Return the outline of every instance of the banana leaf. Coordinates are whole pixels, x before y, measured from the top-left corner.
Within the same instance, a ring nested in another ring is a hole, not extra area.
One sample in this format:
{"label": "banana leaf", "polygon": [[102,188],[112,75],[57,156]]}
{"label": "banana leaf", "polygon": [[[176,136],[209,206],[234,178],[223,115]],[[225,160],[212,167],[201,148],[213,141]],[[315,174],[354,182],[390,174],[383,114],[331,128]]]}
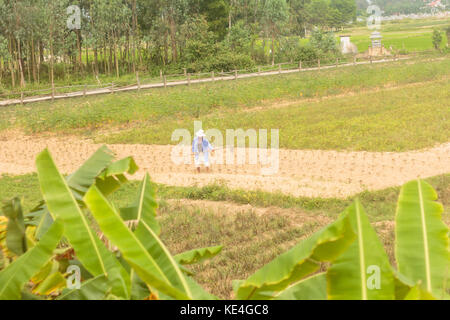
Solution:
{"label": "banana leaf", "polygon": [[120,214],[124,221],[129,221],[133,220],[137,222],[143,220],[149,226],[151,227],[153,231],[159,235],[161,230],[160,226],[156,218],[156,211],[158,207],[156,200],[156,194],[154,186],[151,182],[150,178],[147,173],[140,185],[137,198],[131,206],[126,208],[120,209]]}
{"label": "banana leaf", "polygon": [[122,185],[128,182],[128,180],[124,174],[129,174],[131,175],[138,171],[138,167],[132,157],[128,157],[113,163],[106,168],[105,168],[103,172],[96,177],[96,185],[105,196],[107,196],[111,194],[115,191],[119,189]]}
{"label": "banana leaf", "polygon": [[356,199],[355,203],[346,210],[350,219],[352,227],[357,237],[352,245],[341,255],[334,261],[331,267],[327,270],[328,290],[328,299],[335,300],[391,300],[395,299],[394,277],[387,254],[375,231],[370,224],[369,220],[360,202]]}
{"label": "banana leaf", "polygon": [[312,276],[294,284],[283,291],[274,296],[274,300],[327,300],[327,284],[326,273],[319,273],[319,274]]}
{"label": "banana leaf", "polygon": [[0,246],[0,270],[1,270],[5,267],[6,263],[6,261],[1,245]]}
{"label": "banana leaf", "polygon": [[67,177],[67,184],[76,192],[76,196],[77,200],[82,200],[82,198],[87,191],[94,183],[96,178],[104,172],[109,165],[111,165],[114,158],[113,152],[105,146],[102,146],[77,170],[71,175]]}
{"label": "banana leaf", "polygon": [[165,246],[151,227],[146,224],[144,220],[141,220],[135,232],[136,236],[142,244],[144,244],[145,248],[155,260],[161,269],[167,276],[170,282],[176,287],[186,292],[191,299],[214,299],[216,298],[205,291],[193,280],[184,274],[178,263]]}
{"label": "banana leaf", "polygon": [[[151,182],[149,175],[146,174],[140,185],[137,198],[130,207],[120,209],[120,214],[123,220],[128,221],[133,221],[136,226],[141,220],[146,222],[156,234],[160,235],[161,228],[156,218],[156,211],[158,207],[156,200],[156,194],[154,186]],[[148,287],[142,279],[135,273],[134,269],[130,269],[130,274],[132,281],[132,299],[140,300],[149,296],[150,294]]]}
{"label": "banana leaf", "polygon": [[[166,259],[167,257],[154,257],[147,251],[145,246],[138,238],[125,224],[115,209],[94,185],[86,194],[84,200],[102,231],[113,244],[118,248],[129,265],[133,268],[142,280],[146,282],[149,286],[162,292],[176,299],[190,299],[189,287],[185,283],[184,277],[180,270],[172,270],[173,266],[177,267],[176,262],[172,265],[164,265],[164,270],[156,263],[155,258]],[[165,247],[155,248],[160,253],[165,254]],[[148,232],[153,232],[146,224],[146,227],[140,227]],[[164,273],[171,271],[172,280]],[[156,246],[160,245],[158,238],[155,245]],[[141,221],[140,226],[146,223]],[[140,231],[138,226],[136,232]],[[144,234],[144,230],[139,232]]]}
{"label": "banana leaf", "polygon": [[32,290],[32,293],[37,294],[43,296],[47,296],[51,294],[55,293],[63,289],[66,285],[66,280],[64,276],[58,271],[51,274],[47,277]]}
{"label": "banana leaf", "polygon": [[131,270],[130,274],[131,278],[131,300],[143,300],[147,298],[151,293],[147,285],[134,271],[135,270]]}
{"label": "banana leaf", "polygon": [[436,298],[430,293],[424,290],[420,284],[414,286],[408,293],[404,299],[405,300],[436,300]]}
{"label": "banana leaf", "polygon": [[401,190],[396,215],[395,245],[396,259],[399,272],[406,277],[410,279],[415,283],[421,283],[424,290],[429,292],[435,297],[440,299],[445,296],[445,289],[448,278],[450,262],[449,249],[449,239],[448,235],[449,229],[442,220],[443,206],[436,201],[438,197],[436,191],[426,182],[418,180],[405,184]]}
{"label": "banana leaf", "polygon": [[63,233],[63,226],[59,221],[55,221],[48,231],[36,245],[35,247],[29,250],[6,268],[0,272],[0,300],[19,300],[22,296],[22,289],[24,286],[51,258],[55,249],[61,238]]}
{"label": "banana leaf", "polygon": [[4,215],[8,218],[7,230],[6,235],[6,244],[9,251],[19,256],[25,253],[27,250],[26,227],[25,226],[23,213],[21,201],[19,198],[15,198],[10,201],[6,202],[3,207],[3,211]]}
{"label": "banana leaf", "polygon": [[40,186],[49,211],[54,219],[59,218],[64,225],[65,229],[64,234],[75,251],[78,259],[89,272],[94,276],[107,275],[108,279],[112,284],[112,293],[128,299],[130,295],[130,282],[129,275],[115,257],[113,253],[109,251],[90,226],[87,218],[78,205],[74,196],[66,181],[57,169],[47,149],[37,156],[36,162]]}
{"label": "banana leaf", "polygon": [[219,254],[222,250],[223,246],[216,246],[214,247],[210,247],[206,248],[196,249],[185,252],[179,254],[174,257],[176,261],[180,264],[185,265],[195,264],[214,257]]}
{"label": "banana leaf", "polygon": [[355,238],[348,216],[348,212],[344,212],[337,221],[319,231],[309,238],[301,242],[291,249],[257,271],[246,280],[241,282],[236,291],[236,297],[241,300],[258,299],[268,299],[267,292],[278,292],[299,281],[318,270],[320,266],[320,262],[331,261],[335,259],[348,248]]}
{"label": "banana leaf", "polygon": [[392,269],[394,277],[395,295],[395,300],[404,300],[407,295],[415,285],[415,283],[401,274],[396,270]]}
{"label": "banana leaf", "polygon": [[[103,194],[108,195],[117,190],[120,186],[128,181],[124,174],[133,174],[139,169],[132,158],[128,157],[116,162],[111,161],[115,158],[112,152],[105,145],[96,151],[78,170],[71,175],[67,177],[67,183],[74,195],[80,206],[83,206],[82,199],[87,190],[94,184],[98,184]],[[41,202],[27,217],[32,219],[31,224],[37,226],[36,237],[38,240],[40,237],[51,224],[53,220],[46,207],[45,202]]]}
{"label": "banana leaf", "polygon": [[103,300],[111,289],[110,284],[107,279],[104,275],[101,275],[83,282],[80,287],[80,289],[65,289],[61,295],[56,300]]}
{"label": "banana leaf", "polygon": [[53,273],[57,271],[59,267],[59,263],[54,260],[50,260],[46,265],[41,268],[42,269],[31,278],[31,282],[36,285],[40,284],[42,282]]}
{"label": "banana leaf", "polygon": [[[84,194],[95,181],[97,176],[98,176],[111,164],[114,157],[113,153],[105,146],[103,146],[96,151],[79,169],[69,176],[67,178],[67,183],[73,192],[75,197],[78,201],[81,200]],[[53,221],[44,201],[43,201],[26,216],[32,220],[32,224],[37,226],[36,234],[36,238],[39,239],[45,231],[49,228]]]}

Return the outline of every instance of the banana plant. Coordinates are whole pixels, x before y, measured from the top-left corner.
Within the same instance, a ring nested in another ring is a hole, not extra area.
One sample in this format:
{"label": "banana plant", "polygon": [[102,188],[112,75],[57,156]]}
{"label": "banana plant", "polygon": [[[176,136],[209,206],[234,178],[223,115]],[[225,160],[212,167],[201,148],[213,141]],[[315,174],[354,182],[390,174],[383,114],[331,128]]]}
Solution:
{"label": "banana plant", "polygon": [[[356,200],[341,216],[338,221],[315,234],[286,253],[277,258],[244,281],[237,282],[235,287],[236,297],[240,299],[350,299],[354,300],[433,299],[449,299],[449,272],[450,268],[449,229],[442,220],[443,206],[437,202],[437,193],[429,184],[421,180],[406,183],[401,190],[396,213],[395,246],[395,253],[398,270],[391,266],[387,255],[360,202]],[[326,256],[316,254],[319,238],[323,238],[323,249],[318,251],[323,254],[332,249],[334,254]],[[316,274],[319,263],[326,261],[332,262],[325,272]],[[301,267],[306,262],[317,266],[309,268]],[[342,236],[340,245],[333,239]],[[330,230],[335,230],[334,237],[330,237]],[[343,220],[348,222],[344,227]]]}
{"label": "banana plant", "polygon": [[21,256],[13,263],[0,272],[0,300],[16,300],[21,299],[23,289],[28,280],[35,274],[51,259],[52,255],[62,236],[63,232],[63,226],[59,221],[55,221],[47,232],[38,243],[36,246]]}
{"label": "banana plant", "polygon": [[6,236],[6,245],[8,250],[13,253],[19,256],[23,254],[27,251],[27,247],[26,230],[23,213],[21,201],[20,199],[16,197],[10,201],[6,202],[3,207],[3,213],[8,220]]}
{"label": "banana plant", "polygon": [[[107,196],[120,188],[120,186],[128,182],[125,174],[133,174],[139,169],[131,156],[113,163],[114,155],[107,147],[103,146],[96,151],[78,170],[66,178],[69,187],[75,198],[82,207],[83,205],[82,198],[88,189],[95,183]],[[51,215],[48,211],[45,201],[43,201],[27,215],[28,220],[28,224],[37,226],[36,235],[37,240],[49,228],[52,223],[52,219]]]}
{"label": "banana plant", "polygon": [[442,299],[448,295],[450,275],[449,229],[442,220],[443,208],[442,204],[435,202],[438,198],[436,191],[426,182],[418,180],[406,184],[401,191],[396,216],[396,229],[395,254],[399,272],[415,283],[421,283],[420,287],[437,298]]}
{"label": "banana plant", "polygon": [[[61,300],[80,299],[142,299],[150,297],[168,299],[212,299],[216,298],[205,291],[188,275],[192,274],[168,250],[159,238],[160,226],[156,218],[157,206],[155,188],[146,174],[139,188],[136,201],[126,208],[118,209],[105,198],[128,181],[124,175],[136,172],[137,166],[131,157],[112,163],[111,152],[103,146],[78,170],[67,178],[60,174],[48,150],[44,150],[36,159],[39,183],[43,198],[38,210],[26,216],[33,223],[25,223],[26,231],[22,230],[14,243],[25,240],[29,230],[33,231],[37,241],[32,241],[29,247],[23,247],[23,254],[0,272],[0,299],[20,299],[56,298]],[[216,247],[192,250],[184,255],[182,263],[194,263],[213,257],[221,251]],[[81,268],[82,280],[78,289],[66,288],[68,274],[64,271],[69,264],[74,264]],[[20,202],[15,198],[8,206],[8,213],[15,222],[22,212]],[[106,236],[106,240],[115,244],[119,251],[111,251],[99,237],[100,232]],[[48,244],[47,239],[57,232],[57,237],[51,238],[57,243]],[[46,248],[45,254],[37,255]],[[9,228],[5,228],[7,236]]]}

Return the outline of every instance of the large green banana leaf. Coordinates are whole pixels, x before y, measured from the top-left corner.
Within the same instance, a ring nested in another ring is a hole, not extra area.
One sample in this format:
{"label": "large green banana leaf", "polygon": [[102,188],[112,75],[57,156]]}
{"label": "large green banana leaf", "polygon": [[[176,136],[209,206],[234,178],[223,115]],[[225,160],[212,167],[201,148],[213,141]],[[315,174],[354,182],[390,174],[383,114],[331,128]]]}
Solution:
{"label": "large green banana leaf", "polygon": [[63,233],[63,226],[59,221],[55,221],[52,226],[48,231],[36,245],[36,246],[29,250],[6,268],[0,272],[0,300],[17,300],[21,298],[22,294],[22,289],[29,279],[41,269],[51,258],[55,249],[61,238]]}
{"label": "large green banana leaf", "polygon": [[177,262],[183,265],[188,265],[198,263],[212,258],[219,254],[222,250],[223,246],[213,246],[215,247],[210,247],[206,248],[196,249],[185,252],[179,254],[174,257]]}
{"label": "large green banana leaf", "polygon": [[132,175],[139,169],[132,157],[128,157],[113,163],[106,168],[101,174],[96,177],[96,185],[100,190],[103,194],[107,196],[120,188],[124,184],[128,182],[125,173]]}
{"label": "large green banana leaf", "polygon": [[320,266],[320,262],[328,261],[332,261],[348,248],[355,238],[348,216],[348,212],[344,212],[335,222],[319,231],[309,238],[301,242],[291,249],[257,271],[245,281],[241,282],[237,290],[236,295],[237,299],[243,300],[252,299],[268,299],[266,292],[277,292],[283,290],[292,284],[297,282],[318,270]]}
{"label": "large green banana leaf", "polygon": [[407,183],[401,190],[396,215],[396,228],[395,232],[396,238],[395,252],[399,272],[416,283],[421,282],[424,290],[428,291],[438,298],[443,298],[445,295],[445,283],[448,279],[450,262],[449,253],[449,241],[448,234],[449,230],[442,220],[443,206],[436,202],[437,198],[437,194],[433,188],[426,182],[418,180]]}
{"label": "large green banana leaf", "polygon": [[133,220],[138,221],[144,221],[147,225],[151,227],[153,231],[159,235],[161,229],[159,224],[156,218],[156,211],[158,207],[156,200],[156,194],[155,189],[151,182],[150,178],[147,173],[140,185],[137,198],[131,206],[120,210],[120,213],[123,219],[127,221]]}
{"label": "large green banana leaf", "polygon": [[351,246],[333,262],[332,266],[327,270],[328,290],[328,298],[342,300],[391,300],[395,299],[394,277],[386,252],[375,231],[370,224],[369,220],[360,202],[356,199],[355,203],[346,210],[350,219],[352,227],[357,237]]}
{"label": "large green banana leaf", "polygon": [[[78,201],[81,200],[84,194],[95,181],[96,177],[102,173],[112,162],[114,156],[110,150],[105,146],[103,146],[96,151],[82,166],[67,178],[67,183],[73,192],[75,197]],[[39,239],[45,231],[49,228],[53,221],[48,211],[44,201],[42,201],[36,208],[32,210],[28,217],[32,219],[34,224],[37,226],[36,233],[36,238]]]}
{"label": "large green banana leaf", "polygon": [[326,273],[319,273],[319,274],[312,276],[301,281],[289,287],[283,291],[274,296],[274,300],[327,300],[327,284]]}
{"label": "large green banana leaf", "polygon": [[[107,237],[121,252],[123,257],[136,272],[142,280],[146,282],[149,286],[166,294],[176,299],[190,299],[191,293],[182,273],[177,266],[176,262],[172,265],[164,265],[163,270],[155,259],[163,259],[167,257],[158,256],[154,257],[147,251],[146,247],[130,229],[125,224],[115,209],[94,185],[86,194],[84,200],[100,227],[102,231]],[[153,232],[150,227],[141,221],[136,232],[141,228],[146,231],[140,231],[141,235],[145,232]],[[153,248],[159,254],[166,255],[166,248]],[[158,243],[153,242],[149,245],[161,246],[158,238]],[[175,266],[178,270],[172,270]],[[170,274],[165,274],[170,271]]]}
{"label": "large green banana leaf", "polygon": [[82,200],[82,198],[87,191],[94,183],[96,178],[104,172],[109,165],[111,165],[114,158],[112,151],[105,146],[100,147],[88,160],[84,162],[82,166],[72,174],[67,177],[67,182],[70,187],[77,193],[76,200]]}
{"label": "large green banana leaf", "polygon": [[15,198],[10,201],[6,202],[3,207],[3,213],[8,219],[7,231],[6,236],[6,244],[9,251],[19,256],[23,254],[27,251],[27,247],[26,230],[21,202],[20,198]]}
{"label": "large green banana leaf", "polygon": [[87,218],[78,205],[74,196],[66,181],[57,169],[55,164],[48,151],[46,150],[37,156],[36,162],[40,186],[49,211],[54,219],[59,218],[64,225],[65,230],[64,234],[75,251],[77,257],[82,264],[93,276],[106,275],[108,279],[112,284],[112,293],[118,296],[123,297],[128,299],[130,295],[130,282],[129,275],[112,253],[106,247],[89,225]]}
{"label": "large green banana leaf", "polygon": [[[96,151],[76,172],[67,177],[67,183],[73,192],[76,200],[82,205],[82,199],[85,193],[95,182],[104,195],[108,195],[117,190],[120,186],[128,181],[124,174],[134,174],[138,168],[131,156],[116,162],[111,161],[115,158],[112,152],[105,145]],[[40,237],[51,224],[53,220],[48,212],[45,202],[42,202],[27,216],[33,219],[31,223],[37,226],[36,237],[38,240]]]}
{"label": "large green banana leaf", "polygon": [[[125,221],[133,221],[137,224],[142,220],[146,222],[150,226],[153,231],[159,235],[161,231],[160,225],[156,219],[156,210],[158,206],[156,199],[156,194],[155,189],[151,182],[149,175],[147,173],[140,185],[137,198],[133,204],[129,207],[120,209],[120,214]],[[132,282],[132,299],[143,299],[149,296],[150,292],[149,289],[143,280],[135,273],[134,269],[130,269],[130,274]]]}

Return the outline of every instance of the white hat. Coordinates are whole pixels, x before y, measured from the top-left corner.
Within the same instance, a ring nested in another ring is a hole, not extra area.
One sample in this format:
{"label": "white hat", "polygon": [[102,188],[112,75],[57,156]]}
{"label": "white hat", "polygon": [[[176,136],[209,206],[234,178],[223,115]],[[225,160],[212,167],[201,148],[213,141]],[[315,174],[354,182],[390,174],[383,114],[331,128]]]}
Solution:
{"label": "white hat", "polygon": [[206,137],[206,135],[203,130],[199,130],[196,134],[197,137]]}

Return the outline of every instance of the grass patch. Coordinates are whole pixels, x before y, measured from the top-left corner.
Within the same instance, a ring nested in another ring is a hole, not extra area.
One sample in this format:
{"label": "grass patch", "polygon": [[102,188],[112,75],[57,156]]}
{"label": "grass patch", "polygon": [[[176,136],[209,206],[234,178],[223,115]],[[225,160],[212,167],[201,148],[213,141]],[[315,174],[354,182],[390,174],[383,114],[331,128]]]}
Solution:
{"label": "grass patch", "polygon": [[[220,116],[206,116],[202,119],[204,128],[215,128],[220,130],[225,138],[226,129],[279,129],[280,148],[296,149],[374,151],[390,151],[395,152],[420,149],[449,141],[450,135],[450,112],[447,101],[450,97],[450,82],[446,79],[410,87],[392,89],[369,93],[359,93],[351,96],[306,103],[300,103],[281,108],[271,108],[252,111],[227,113]],[[192,131],[195,117],[183,120],[172,120],[162,121],[156,124],[148,123],[142,126],[103,137],[97,138],[97,142],[116,143],[172,144],[171,136],[174,129],[185,128]]]}
{"label": "grass patch", "polygon": [[219,245],[224,245],[224,250],[211,261],[189,268],[195,272],[195,279],[209,291],[222,298],[227,299],[232,298],[232,280],[245,279],[255,271],[272,260],[277,256],[297,243],[300,239],[313,233],[319,226],[315,224],[309,224],[302,227],[296,227],[287,218],[274,215],[260,216],[247,212],[231,215],[222,214],[218,215],[207,211],[179,209],[168,212],[162,209],[160,219],[162,230],[161,238],[168,246],[171,252],[178,253],[200,247]]}
{"label": "grass patch", "polygon": [[[0,109],[0,129],[19,128],[29,133],[46,132],[93,134],[100,128],[121,127],[130,128],[163,124],[168,121],[198,118],[204,114],[213,115],[222,112],[231,112],[260,104],[276,102],[278,100],[299,100],[315,97],[320,97],[371,88],[428,81],[448,75],[450,68],[450,58],[442,61],[427,62],[417,61],[413,63],[404,61],[379,65],[364,65],[360,66],[292,74],[195,85],[128,93],[62,100],[52,102],[44,102],[22,106],[12,106]],[[155,143],[166,143],[170,136]]]}
{"label": "grass patch", "polygon": [[[393,219],[400,189],[399,186],[377,191],[366,191],[348,199],[330,199],[295,197],[279,193],[231,189],[223,185],[216,184],[203,187],[176,187],[156,184],[162,208],[166,207],[165,200],[172,199],[180,199],[224,201],[240,204],[249,204],[255,207],[275,207],[287,209],[292,208],[298,208],[314,214],[322,214],[334,218],[346,208],[352,202],[354,198],[359,197],[372,221],[381,221]],[[12,176],[4,175],[0,177],[0,201],[10,199],[17,195],[23,197],[25,210],[28,211],[38,204],[41,199],[38,181],[36,173],[22,176]],[[450,174],[446,174],[426,179],[437,191],[440,201],[444,206],[446,214],[450,214]],[[133,201],[138,190],[139,182],[132,181],[113,194],[112,200],[119,208],[128,205]]]}
{"label": "grass patch", "polygon": [[[416,52],[430,50],[434,50],[432,39],[433,29],[436,28],[440,30],[444,33],[445,28],[450,25],[448,19],[423,19],[419,20],[411,19],[406,19],[401,21],[383,22],[380,31],[383,37],[382,41],[384,46],[389,49],[391,46],[394,51],[403,50],[410,52]],[[351,35],[351,40],[358,48],[359,52],[366,52],[371,43],[370,36],[373,31],[364,26],[347,29],[339,33],[339,35]],[[441,46],[443,47],[447,44],[447,40],[444,35]]]}

